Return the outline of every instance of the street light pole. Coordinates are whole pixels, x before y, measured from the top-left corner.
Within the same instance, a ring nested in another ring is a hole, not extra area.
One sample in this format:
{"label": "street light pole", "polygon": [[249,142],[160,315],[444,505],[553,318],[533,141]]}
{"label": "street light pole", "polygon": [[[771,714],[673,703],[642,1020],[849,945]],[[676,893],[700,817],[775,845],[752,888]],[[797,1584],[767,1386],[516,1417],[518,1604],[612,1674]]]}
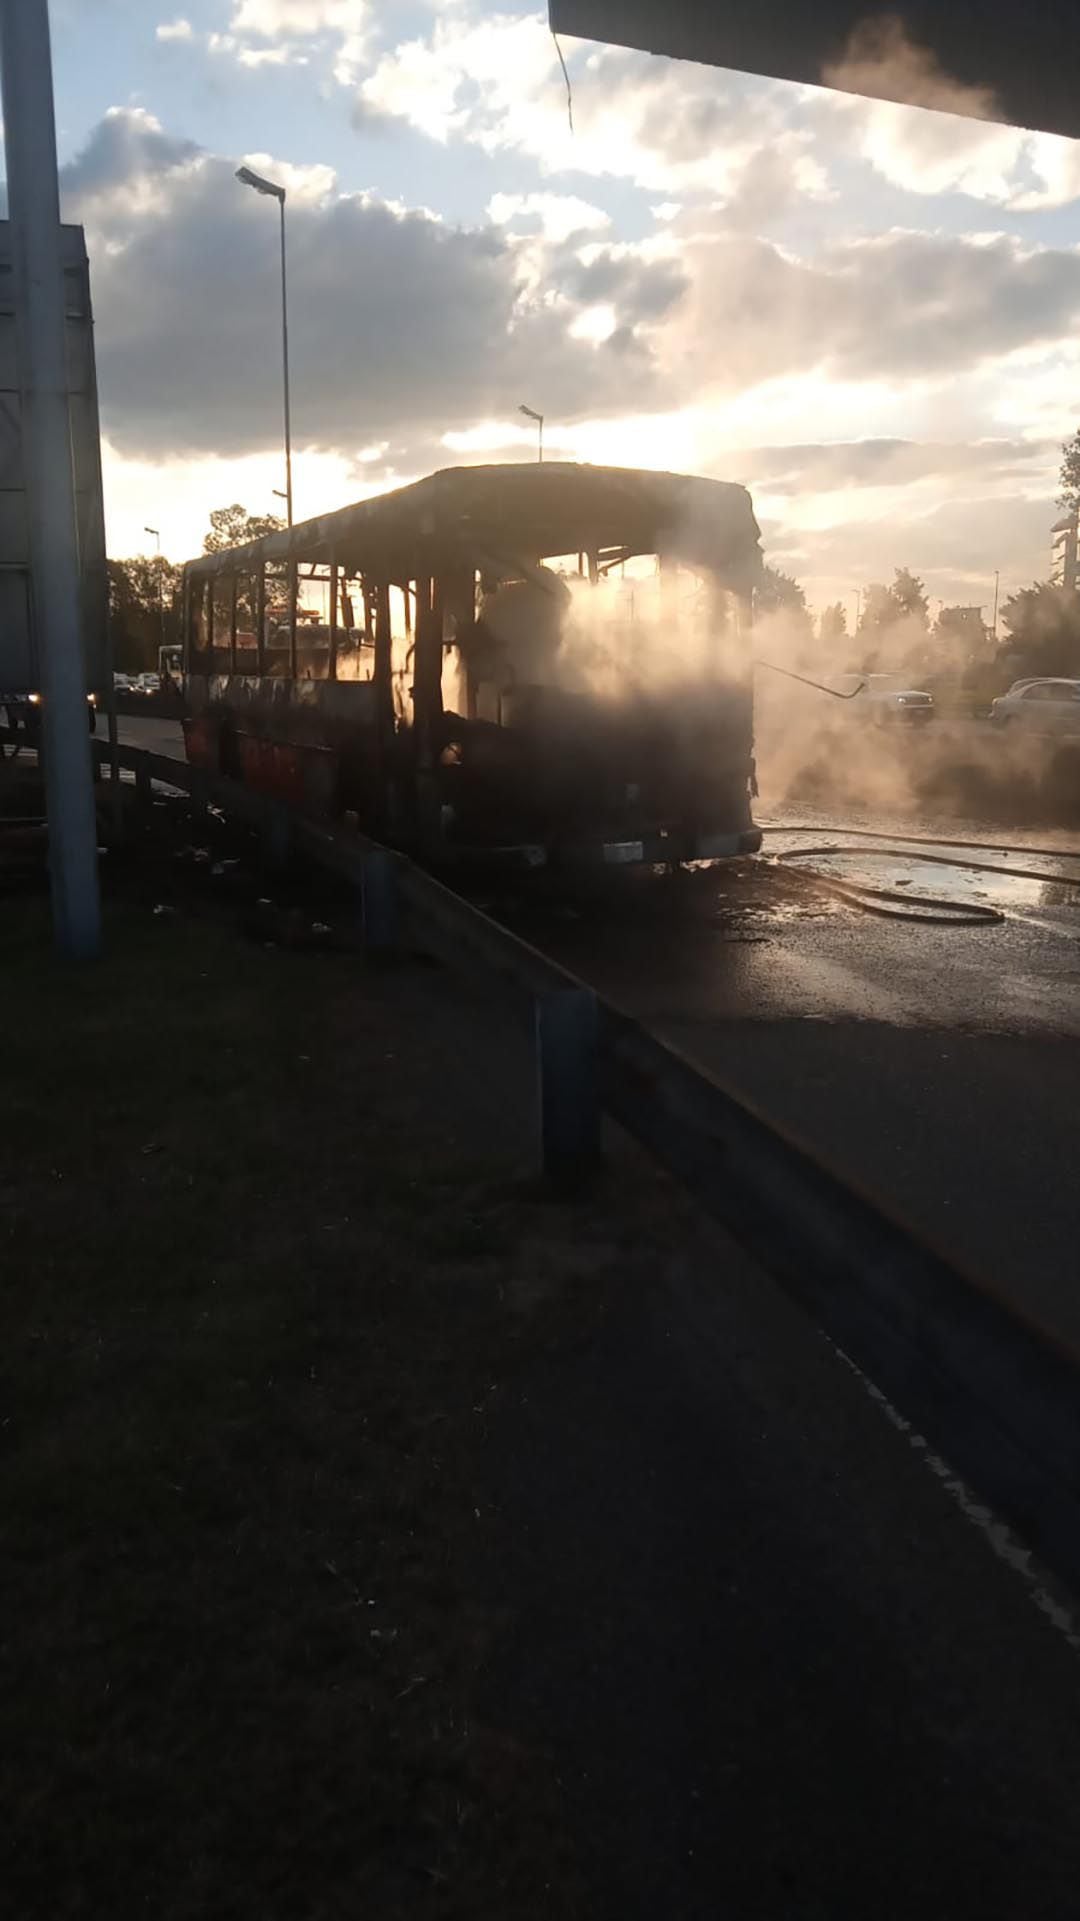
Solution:
{"label": "street light pole", "polygon": [[21,403],[21,448],[25,472],[33,621],[40,676],[51,892],[55,938],[62,953],[74,959],[95,957],[101,938],[96,819],[83,648],[79,557],[72,448],[52,70],[47,0],[8,0],[0,6],[0,67],[9,209],[13,241],[17,360]]}
{"label": "street light pole", "polygon": [[293,522],[290,397],[288,337],[285,208],[286,192],[284,187],[257,174],[245,165],[236,170],[236,178],[260,194],[277,200],[279,204],[280,223],[283,381],[286,500],[287,525],[291,529]]}
{"label": "street light pole", "polygon": [[289,365],[286,264],[285,191],[282,187],[279,200],[280,222],[282,307],[283,381],[287,525],[291,529],[293,522]]}
{"label": "street light pole", "polygon": [[521,414],[537,423],[538,427],[538,463],[543,464],[543,441],[544,415],[522,403],[518,408]]}
{"label": "street light pole", "polygon": [[995,643],[997,639],[999,596],[1000,571],[995,570],[995,580],[992,629],[992,637]]}
{"label": "street light pole", "polygon": [[165,616],[163,586],[163,577],[161,561],[161,537],[158,529],[145,525],[143,531],[155,537],[157,546],[158,577],[160,653],[159,658],[159,672],[163,672],[164,664],[165,630]]}

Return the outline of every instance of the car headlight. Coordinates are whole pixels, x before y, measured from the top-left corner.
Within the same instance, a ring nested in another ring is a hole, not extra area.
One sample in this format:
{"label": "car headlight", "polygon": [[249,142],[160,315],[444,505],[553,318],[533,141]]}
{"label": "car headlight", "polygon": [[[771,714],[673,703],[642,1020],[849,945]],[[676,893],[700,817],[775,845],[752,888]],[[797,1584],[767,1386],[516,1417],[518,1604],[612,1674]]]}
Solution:
{"label": "car headlight", "polygon": [[31,692],[28,697],[29,704],[37,706],[41,701],[41,694],[38,692]]}

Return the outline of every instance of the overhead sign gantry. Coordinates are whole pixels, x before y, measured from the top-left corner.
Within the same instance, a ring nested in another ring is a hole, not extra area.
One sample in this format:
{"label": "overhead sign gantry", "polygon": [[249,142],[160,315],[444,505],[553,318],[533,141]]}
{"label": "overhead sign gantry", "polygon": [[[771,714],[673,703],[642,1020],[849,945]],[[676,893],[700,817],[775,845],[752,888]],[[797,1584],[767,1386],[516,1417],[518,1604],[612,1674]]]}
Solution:
{"label": "overhead sign gantry", "polygon": [[856,94],[956,112],[1056,134],[1080,137],[1080,7],[1075,0],[1041,0],[1022,8],[1013,0],[907,0],[904,5],[874,0],[549,0],[550,26],[559,33],[805,84],[825,85]]}

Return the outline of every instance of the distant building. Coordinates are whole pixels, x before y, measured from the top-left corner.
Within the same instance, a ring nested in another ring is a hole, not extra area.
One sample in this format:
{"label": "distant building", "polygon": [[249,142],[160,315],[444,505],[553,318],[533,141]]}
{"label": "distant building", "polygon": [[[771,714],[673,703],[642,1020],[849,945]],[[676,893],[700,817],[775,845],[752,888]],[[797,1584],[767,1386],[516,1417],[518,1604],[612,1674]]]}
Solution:
{"label": "distant building", "polygon": [[1078,511],[1073,509],[1057,521],[1051,530],[1052,542],[1050,579],[1052,584],[1074,591],[1080,590],[1080,570],[1078,566]]}

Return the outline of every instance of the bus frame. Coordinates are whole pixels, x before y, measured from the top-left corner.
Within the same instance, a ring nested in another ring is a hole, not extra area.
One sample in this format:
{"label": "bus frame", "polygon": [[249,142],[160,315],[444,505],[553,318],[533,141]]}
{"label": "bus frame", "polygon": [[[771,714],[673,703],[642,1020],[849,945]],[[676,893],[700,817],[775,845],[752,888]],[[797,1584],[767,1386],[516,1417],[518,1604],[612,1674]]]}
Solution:
{"label": "bus frame", "polygon": [[[729,483],[658,472],[551,463],[450,469],[227,551],[200,556],[185,566],[183,588],[185,731],[189,759],[264,789],[312,814],[352,814],[365,830],[426,857],[502,859],[531,867],[588,863],[674,863],[754,852],[762,839],[753,822],[752,602],[761,571],[760,540],[749,494]],[[489,639],[484,594],[531,580],[544,592],[556,578],[543,562],[570,559],[568,591],[597,587],[651,556],[661,602],[678,568],[690,568],[726,606],[724,659],[674,676],[667,690],[644,690],[629,660],[610,663],[615,689],[502,683],[495,699],[477,664]],[[456,649],[460,713],[445,697],[446,659]],[[314,592],[324,604],[315,610],[301,603]]]}

